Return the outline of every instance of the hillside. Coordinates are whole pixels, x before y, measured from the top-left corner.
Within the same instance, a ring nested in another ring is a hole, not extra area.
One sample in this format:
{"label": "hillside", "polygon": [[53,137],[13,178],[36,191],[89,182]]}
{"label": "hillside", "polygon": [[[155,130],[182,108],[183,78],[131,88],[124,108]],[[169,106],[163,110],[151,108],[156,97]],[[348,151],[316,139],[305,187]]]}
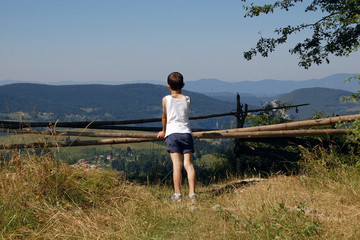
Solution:
{"label": "hillside", "polygon": [[[257,96],[253,94],[241,93],[240,94],[240,100],[242,104],[248,104],[250,110],[251,109],[257,109],[259,108],[267,102],[271,101],[274,98],[271,96],[266,96],[268,97],[262,96]],[[203,94],[216,99],[217,99],[221,101],[230,102],[234,104],[236,104],[236,93],[226,92],[207,92]]]}
{"label": "hillside", "polygon": [[360,110],[360,104],[356,103],[341,103],[340,101],[341,97],[345,96],[349,96],[352,92],[336,89],[322,88],[316,87],[314,88],[308,88],[298,89],[287,94],[280,95],[276,98],[282,102],[294,104],[308,103],[311,105],[307,106],[301,107],[298,114],[297,113],[297,118],[302,119],[307,119],[312,117],[315,112],[319,112],[324,111],[325,114],[330,116],[334,114],[336,115],[357,114]]}
{"label": "hillside", "polygon": [[[44,113],[51,114],[51,120],[59,120],[63,121],[68,120],[124,120],[161,117],[161,100],[163,96],[169,94],[169,90],[164,86],[149,84],[102,85],[76,85],[56,86],[40,84],[20,83],[0,86],[0,113],[6,114],[20,111],[27,113],[35,119]],[[192,99],[191,115],[193,116],[227,112],[236,108],[234,104],[220,101],[199,93],[184,91],[184,94],[189,95]]]}
{"label": "hillside", "polygon": [[[150,118],[161,118],[161,98],[169,92],[166,86],[142,83],[136,84],[110,85],[73,85],[57,86],[40,84],[18,83],[0,86],[0,118],[19,120],[19,112],[25,113],[22,119],[28,121],[57,121],[75,121],[124,120]],[[310,103],[310,106],[301,107],[299,113],[291,112],[298,119],[307,119],[312,117],[314,112],[323,111],[329,115],[336,114],[340,115],[358,113],[360,108],[358,104],[353,103],[341,104],[339,99],[352,93],[344,90],[315,87],[298,89],[289,93],[280,95],[276,98],[283,102],[294,104]],[[195,116],[228,112],[236,109],[236,93],[207,93],[211,96],[184,90],[184,94],[189,95],[192,99],[191,116]],[[193,121],[192,127],[213,128],[227,124],[234,118],[228,117],[208,120]],[[248,104],[250,109],[261,108],[261,105],[274,98],[259,98],[251,94],[240,94],[242,104]]]}
{"label": "hillside", "polygon": [[[357,114],[360,110],[359,104],[351,103],[341,103],[340,100],[342,96],[349,96],[352,92],[343,90],[316,87],[314,88],[303,88],[292,91],[288,93],[270,97],[257,97],[252,94],[240,94],[242,104],[247,104],[252,107],[248,109],[261,108],[265,104],[275,99],[277,99],[284,103],[294,104],[302,104],[309,103],[310,105],[299,108],[299,112],[297,113],[293,110],[288,111],[297,119],[308,119],[312,117],[314,113],[324,111],[327,115],[338,114],[336,115]],[[228,92],[222,93],[204,93],[219,100],[230,102],[236,105],[236,94]]]}
{"label": "hillside", "polygon": [[234,179],[207,185],[200,185],[197,189],[198,197],[196,202],[192,202],[186,197],[188,190],[186,184],[183,189],[184,197],[181,203],[173,203],[168,200],[173,191],[169,180],[156,184],[141,185],[124,179],[118,172],[108,171],[99,169],[89,170],[59,163],[51,158],[52,154],[41,156],[29,153],[13,155],[14,162],[22,162],[22,165],[0,164],[0,221],[0,239],[160,239],[359,239],[360,211],[360,171],[356,163],[348,163],[339,155],[333,152],[312,155],[303,154],[308,159],[300,162],[303,169],[303,174],[286,177],[275,173],[266,179]]}

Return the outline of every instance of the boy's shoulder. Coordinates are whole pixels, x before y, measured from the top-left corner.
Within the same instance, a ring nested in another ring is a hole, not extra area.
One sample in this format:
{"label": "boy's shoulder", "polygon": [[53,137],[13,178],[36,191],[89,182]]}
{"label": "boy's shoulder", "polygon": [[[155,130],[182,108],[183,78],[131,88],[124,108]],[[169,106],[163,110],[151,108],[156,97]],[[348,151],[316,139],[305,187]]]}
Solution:
{"label": "boy's shoulder", "polygon": [[163,104],[167,104],[166,103],[174,100],[176,101],[177,100],[184,100],[189,103],[191,102],[191,100],[189,96],[183,95],[181,94],[180,96],[174,97],[172,95],[168,95],[164,96],[162,100]]}
{"label": "boy's shoulder", "polygon": [[170,98],[175,99],[190,99],[190,97],[186,95],[180,94],[178,94],[174,96],[172,95],[167,95],[163,98],[165,98],[172,99]]}

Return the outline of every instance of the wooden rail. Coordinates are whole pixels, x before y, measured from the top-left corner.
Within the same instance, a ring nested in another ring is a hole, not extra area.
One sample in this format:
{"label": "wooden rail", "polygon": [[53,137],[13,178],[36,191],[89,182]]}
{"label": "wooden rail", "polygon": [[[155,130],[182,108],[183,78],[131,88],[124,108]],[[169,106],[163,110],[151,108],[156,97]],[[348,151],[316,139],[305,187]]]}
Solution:
{"label": "wooden rail", "polygon": [[[360,118],[360,114],[355,115],[351,115],[311,120],[300,121],[287,123],[263,126],[223,130],[196,132],[193,133],[194,138],[199,139],[243,138],[241,139],[252,138],[263,138],[309,136],[331,135],[338,134],[347,134],[349,130],[341,129],[298,129],[301,128],[329,125],[341,122],[343,123],[350,122]],[[157,139],[155,133],[124,133],[95,132],[52,131],[17,130],[0,129],[0,131],[6,131],[12,133],[43,134],[50,135],[69,136],[104,137],[113,137],[108,139],[81,141],[65,142],[65,141],[46,143],[16,144],[11,144],[3,145],[1,149],[28,148],[57,147],[74,146],[82,146],[97,145],[130,143],[156,141],[163,141],[163,139]]]}
{"label": "wooden rail", "polygon": [[[201,135],[195,135],[194,138],[197,139],[213,139],[236,138],[246,139],[255,138],[284,137],[315,136],[327,135],[342,134],[346,134],[349,132],[344,129],[320,129],[316,130],[280,130],[276,131],[256,132],[244,132],[222,133],[204,133]],[[64,141],[43,143],[19,144],[5,144],[1,146],[1,149],[8,149],[31,148],[56,147],[82,146],[115,144],[134,143],[144,142],[163,141],[163,139],[158,139],[155,137],[148,137],[138,138],[132,137],[134,138],[115,138],[95,140],[79,141],[68,142]]]}
{"label": "wooden rail", "polygon": [[[221,134],[233,133],[250,132],[272,131],[279,130],[289,130],[301,128],[305,128],[317,126],[321,126],[335,124],[340,122],[344,123],[353,121],[360,118],[360,114],[355,115],[350,115],[334,117],[325,118],[321,119],[307,120],[285,123],[269,125],[243,128],[239,128],[223,130],[214,130],[208,131],[194,132],[193,135],[195,137],[201,138],[201,136],[209,136],[212,134],[216,135]],[[98,137],[113,137],[136,138],[155,138],[157,134],[153,133],[122,133],[100,132],[89,132],[83,131],[79,132],[75,131],[63,131],[59,130],[47,131],[41,131],[28,129],[24,130],[12,130],[1,128],[0,132],[5,132],[21,134],[35,134],[52,135],[75,136]]]}

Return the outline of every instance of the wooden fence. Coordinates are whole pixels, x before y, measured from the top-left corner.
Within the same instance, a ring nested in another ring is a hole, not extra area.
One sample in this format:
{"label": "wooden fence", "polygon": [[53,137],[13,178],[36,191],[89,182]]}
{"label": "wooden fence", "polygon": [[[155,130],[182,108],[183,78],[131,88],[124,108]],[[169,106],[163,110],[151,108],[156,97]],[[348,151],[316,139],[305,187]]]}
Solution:
{"label": "wooden fence", "polygon": [[[355,115],[350,115],[311,120],[300,121],[287,123],[253,127],[229,129],[225,130],[216,130],[196,132],[192,133],[195,139],[211,139],[234,138],[239,139],[281,137],[312,136],[342,134],[346,134],[348,130],[342,129],[300,129],[317,126],[322,126],[334,124],[341,122],[351,122],[360,118],[360,114]],[[59,131],[55,128],[52,130],[42,131],[29,129],[23,130],[12,130],[1,128],[0,131],[18,134],[37,134],[59,136],[66,136],[106,138],[106,139],[66,142],[66,141],[42,143],[20,144],[3,144],[2,149],[31,148],[54,147],[82,146],[116,144],[160,141],[164,141],[156,138],[157,133],[144,133],[124,132],[120,133],[108,132],[88,132],[84,130],[79,132],[73,131]]]}
{"label": "wooden fence", "polygon": [[[163,141],[163,139],[156,139],[156,133],[123,132],[119,133],[109,132],[90,132],[85,130],[89,129],[137,130],[146,131],[158,131],[162,128],[126,127],[120,125],[155,122],[161,122],[161,118],[155,118],[151,119],[146,119],[122,121],[84,122],[58,122],[54,123],[44,122],[32,123],[8,121],[0,121],[0,131],[15,134],[37,134],[59,136],[94,137],[106,139],[87,140],[82,141],[78,140],[71,141],[41,142],[25,144],[3,144],[0,148],[5,149],[33,148],[54,147],[83,146],[116,144],[146,142]],[[240,139],[263,138],[291,137],[302,136],[317,136],[324,135],[345,134],[348,132],[344,129],[303,129],[309,127],[330,125],[340,122],[350,122],[360,118],[360,114],[301,121],[262,126],[242,128],[246,115],[251,112],[255,112],[286,108],[297,108],[309,104],[292,105],[279,107],[268,109],[262,109],[248,110],[245,104],[245,112],[240,103],[240,98],[238,94],[237,101],[237,111],[233,112],[193,117],[189,118],[193,120],[234,115],[237,119],[236,129],[216,130],[209,130],[193,129],[193,137],[196,139],[216,139],[229,138]],[[57,128],[83,128],[84,130],[79,132],[75,131],[57,130]],[[50,130],[42,131],[33,129],[41,127],[50,127]]]}

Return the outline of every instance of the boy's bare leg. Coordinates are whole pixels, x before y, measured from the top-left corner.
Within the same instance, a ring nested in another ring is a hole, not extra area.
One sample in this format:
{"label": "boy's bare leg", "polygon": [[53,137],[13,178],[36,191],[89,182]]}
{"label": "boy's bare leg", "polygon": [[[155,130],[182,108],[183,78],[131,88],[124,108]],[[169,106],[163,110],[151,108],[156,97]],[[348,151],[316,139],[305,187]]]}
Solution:
{"label": "boy's bare leg", "polygon": [[181,192],[182,174],[182,161],[181,154],[179,153],[170,153],[173,165],[173,175],[174,189],[175,193],[180,194]]}
{"label": "boy's bare leg", "polygon": [[189,195],[195,194],[196,176],[196,175],[192,159],[192,154],[191,152],[189,153],[185,153],[184,156],[184,166],[187,173],[188,182],[189,186]]}

